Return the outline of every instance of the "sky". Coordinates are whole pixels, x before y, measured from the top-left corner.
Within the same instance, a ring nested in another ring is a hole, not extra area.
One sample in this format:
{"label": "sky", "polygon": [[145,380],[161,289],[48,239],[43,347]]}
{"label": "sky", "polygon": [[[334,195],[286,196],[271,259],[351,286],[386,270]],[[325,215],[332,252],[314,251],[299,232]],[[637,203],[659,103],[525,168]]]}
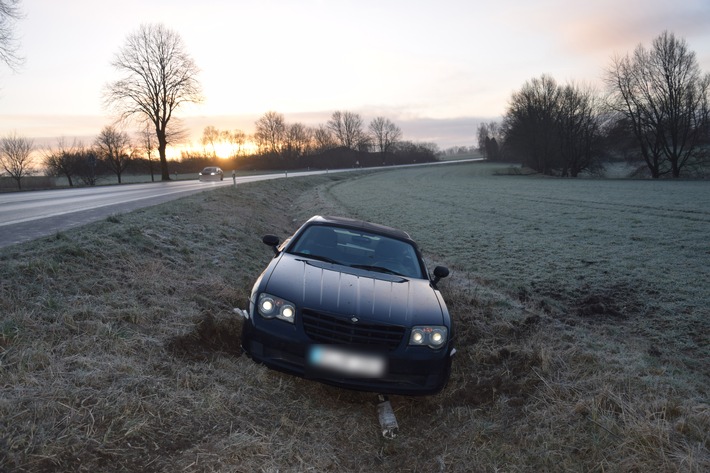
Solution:
{"label": "sky", "polygon": [[283,114],[287,123],[324,124],[335,110],[359,113],[367,123],[378,115],[390,119],[402,129],[405,140],[436,143],[441,148],[476,145],[476,128],[481,121],[501,121],[511,95],[531,79],[547,73],[558,82],[603,86],[602,78],[613,57],[629,54],[639,44],[649,47],[653,39],[666,30],[686,40],[704,72],[710,72],[710,0],[203,0],[20,0],[24,17],[14,25],[23,64],[15,73],[0,64],[0,137],[14,133],[41,143],[77,138],[89,142],[114,119],[102,104],[102,90],[119,75],[111,66],[112,59],[141,24],[162,24],[180,35],[187,51],[199,67],[205,102],[178,110],[177,114],[191,133],[190,141],[197,144],[205,126],[253,133],[254,122],[269,110]]}

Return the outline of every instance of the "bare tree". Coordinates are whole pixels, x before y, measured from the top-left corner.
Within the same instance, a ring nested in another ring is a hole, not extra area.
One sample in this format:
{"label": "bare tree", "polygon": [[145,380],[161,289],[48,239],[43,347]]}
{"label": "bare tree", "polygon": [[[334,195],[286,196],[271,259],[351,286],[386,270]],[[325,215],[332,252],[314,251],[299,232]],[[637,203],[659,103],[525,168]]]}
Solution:
{"label": "bare tree", "polygon": [[154,133],[150,129],[150,125],[144,126],[139,133],[139,137],[141,145],[140,147],[145,154],[152,182],[155,182],[154,174],[153,153],[155,149],[155,137]]}
{"label": "bare tree", "polygon": [[200,85],[196,77],[199,71],[195,63],[187,53],[179,35],[159,23],[158,25],[143,25],[134,33],[128,37],[126,43],[116,56],[112,63],[113,67],[123,74],[122,78],[107,85],[104,94],[104,102],[106,106],[115,110],[121,120],[137,117],[150,123],[155,129],[161,166],[162,180],[170,180],[166,156],[166,148],[170,141],[169,125],[175,111],[185,103],[200,103],[203,99]]}
{"label": "bare tree", "polygon": [[497,161],[502,159],[501,145],[503,144],[504,138],[502,130],[498,123],[494,121],[487,123],[482,123],[478,126],[477,133],[478,149],[485,158],[492,161]]}
{"label": "bare tree", "polygon": [[220,132],[220,139],[224,142],[230,145],[232,152],[232,156],[239,156],[243,153],[243,149],[245,144],[247,140],[247,134],[243,131],[238,129],[232,130],[234,131],[224,130]]}
{"label": "bare tree", "polygon": [[668,173],[678,178],[682,169],[689,163],[701,159],[702,148],[699,144],[707,130],[709,117],[708,94],[710,90],[710,74],[701,74],[695,53],[689,50],[687,43],[666,31],[654,39],[650,51],[640,44],[631,56],[617,57],[607,72],[606,78],[611,94],[611,106],[628,121],[635,136],[641,153],[654,179]]}
{"label": "bare tree", "polygon": [[22,17],[19,5],[21,0],[0,0],[0,61],[6,64],[10,69],[14,70],[20,66],[23,62],[22,58],[17,55],[18,46],[14,34],[14,22]]}
{"label": "bare tree", "polygon": [[284,153],[288,158],[295,159],[308,153],[312,146],[313,131],[302,123],[295,123],[286,126],[284,149]]}
{"label": "bare tree", "polygon": [[369,128],[373,136],[380,153],[384,155],[392,151],[393,147],[401,138],[402,134],[401,129],[388,119],[383,117],[377,117],[370,123]]}
{"label": "bare tree", "polygon": [[100,157],[113,172],[116,175],[119,185],[122,181],[122,174],[131,161],[131,154],[130,150],[131,142],[129,136],[125,133],[112,126],[106,126],[101,131],[95,142],[97,151]]}
{"label": "bare tree", "polygon": [[96,185],[101,176],[106,172],[105,161],[100,159],[95,149],[91,147],[82,147],[77,152],[76,157],[77,171],[77,175],[82,182],[86,185],[92,186]]}
{"label": "bare tree", "polygon": [[323,125],[319,125],[314,131],[314,140],[316,149],[321,152],[331,149],[335,148],[337,146],[337,142],[334,137],[332,133],[328,127]]}
{"label": "bare tree", "polygon": [[583,87],[572,84],[568,84],[561,89],[557,126],[559,136],[560,156],[560,175],[565,176],[577,177],[583,170],[594,170],[598,167],[598,160],[602,139],[601,124],[602,106],[597,92],[590,86]]}
{"label": "bare tree", "polygon": [[226,141],[231,144],[231,145],[234,150],[234,155],[239,156],[243,153],[243,149],[245,144],[247,140],[247,134],[243,131],[239,129],[236,129],[231,132],[226,131]]}
{"label": "bare tree", "polygon": [[256,121],[254,135],[258,148],[264,152],[280,154],[285,140],[286,126],[284,116],[274,111],[269,111]]}
{"label": "bare tree", "polygon": [[350,149],[358,149],[363,141],[365,141],[365,134],[363,130],[363,121],[360,115],[352,112],[343,112],[337,111],[332,114],[331,119],[327,122],[327,126],[333,133],[340,145]]}
{"label": "bare tree", "polygon": [[65,138],[59,138],[57,142],[57,147],[44,152],[43,164],[50,174],[56,176],[64,176],[67,180],[70,187],[74,186],[73,178],[79,174],[80,161],[84,153],[84,149],[83,144],[74,140],[71,146],[67,144]]}
{"label": "bare tree", "polygon": [[576,177],[582,171],[596,168],[601,151],[600,103],[592,88],[584,88],[571,84],[559,86],[551,76],[544,75],[525,83],[519,92],[514,93],[505,116],[505,144],[522,159],[522,163],[537,171],[546,174]]}
{"label": "bare tree", "polygon": [[612,67],[608,70],[606,79],[611,91],[610,98],[610,105],[622,118],[617,121],[626,125],[635,137],[639,151],[653,178],[658,178],[668,171],[663,169],[662,147],[660,137],[661,131],[657,122],[648,122],[645,117],[650,115],[647,105],[635,91],[638,86],[632,60],[628,56],[623,58],[615,58]]}
{"label": "bare tree", "polygon": [[[222,136],[220,132],[216,127],[212,126],[208,126],[204,128],[203,133],[201,140],[203,147],[211,146],[213,158],[217,156],[216,150],[216,146],[220,140]],[[206,155],[206,149],[205,152]]]}
{"label": "bare tree", "polygon": [[22,178],[32,174],[34,171],[33,166],[34,160],[32,154],[34,145],[31,139],[20,137],[15,132],[0,140],[0,165],[4,171],[17,182],[18,187],[21,191],[21,184]]}
{"label": "bare tree", "polygon": [[543,75],[539,78],[534,78],[524,84],[520,91],[514,93],[509,103],[504,119],[506,142],[521,159],[524,164],[537,171],[546,174],[551,174],[559,158],[558,153],[557,133],[555,129],[560,93],[560,89],[554,79],[547,75]]}

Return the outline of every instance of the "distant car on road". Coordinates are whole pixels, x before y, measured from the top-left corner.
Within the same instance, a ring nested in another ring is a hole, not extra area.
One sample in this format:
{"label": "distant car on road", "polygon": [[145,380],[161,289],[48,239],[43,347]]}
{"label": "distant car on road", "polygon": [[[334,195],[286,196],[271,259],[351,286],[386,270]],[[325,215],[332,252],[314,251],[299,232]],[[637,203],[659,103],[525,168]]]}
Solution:
{"label": "distant car on road", "polygon": [[437,287],[438,281],[450,274],[447,268],[438,266],[429,274],[416,244],[406,232],[381,225],[344,218],[315,216],[282,243],[273,235],[266,235],[262,241],[273,248],[275,256],[254,284],[242,333],[242,347],[251,358],[274,369],[346,388],[386,394],[421,395],[437,393],[447,384],[454,352],[453,344],[454,330],[446,305]]}
{"label": "distant car on road", "polygon": [[199,174],[199,181],[213,181],[217,180],[222,181],[224,176],[223,170],[219,167],[211,167],[205,167]]}

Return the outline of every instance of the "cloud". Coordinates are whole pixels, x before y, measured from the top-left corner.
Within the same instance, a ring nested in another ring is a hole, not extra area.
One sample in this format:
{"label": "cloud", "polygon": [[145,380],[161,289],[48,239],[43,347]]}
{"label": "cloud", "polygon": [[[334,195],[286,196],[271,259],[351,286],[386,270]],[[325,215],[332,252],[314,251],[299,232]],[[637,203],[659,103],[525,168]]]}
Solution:
{"label": "cloud", "polygon": [[81,141],[85,144],[91,144],[104,126],[112,124],[112,120],[104,116],[70,115],[0,115],[0,130],[14,130],[24,137],[32,139],[37,147],[45,147],[54,145],[59,138]]}
{"label": "cloud", "polygon": [[630,2],[618,2],[613,9],[613,14],[599,9],[589,10],[583,7],[579,8],[577,13],[564,19],[561,26],[563,44],[573,51],[584,53],[599,51],[607,52],[613,50],[621,54],[632,51],[639,43],[649,44],[653,39],[666,30],[685,38],[701,35],[707,37],[708,31],[707,27],[710,22],[710,3],[651,1],[632,1]]}

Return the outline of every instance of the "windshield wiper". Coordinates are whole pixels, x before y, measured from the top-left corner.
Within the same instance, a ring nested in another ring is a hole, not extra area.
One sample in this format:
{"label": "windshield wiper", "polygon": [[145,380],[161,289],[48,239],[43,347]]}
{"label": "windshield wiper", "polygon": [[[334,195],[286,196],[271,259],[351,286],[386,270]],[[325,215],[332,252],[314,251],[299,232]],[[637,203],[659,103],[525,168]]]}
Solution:
{"label": "windshield wiper", "polygon": [[343,264],[333,259],[328,257],[315,254],[297,253],[291,253],[296,256],[300,256],[325,262],[336,264]]}
{"label": "windshield wiper", "polygon": [[378,266],[367,265],[359,264],[351,265],[352,268],[368,270],[394,275],[401,276],[405,276],[400,273],[384,267]]}

